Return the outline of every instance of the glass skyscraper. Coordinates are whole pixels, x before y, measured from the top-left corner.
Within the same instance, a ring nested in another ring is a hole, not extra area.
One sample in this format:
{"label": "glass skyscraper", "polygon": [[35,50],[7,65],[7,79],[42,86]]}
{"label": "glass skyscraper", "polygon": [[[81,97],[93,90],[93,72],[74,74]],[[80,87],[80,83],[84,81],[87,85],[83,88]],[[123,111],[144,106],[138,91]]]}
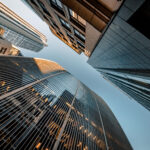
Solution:
{"label": "glass skyscraper", "polygon": [[101,73],[102,73],[104,78],[110,81],[116,86],[118,87],[129,96],[133,98],[139,103],[143,106],[148,110],[150,110],[150,89],[149,91],[150,85],[149,75],[150,71],[148,70],[141,70],[141,73],[138,72],[138,70],[132,70],[132,72],[129,70],[123,70],[119,69],[115,70],[107,69],[101,69]]}
{"label": "glass skyscraper", "polygon": [[56,63],[51,61],[41,59],[22,57],[0,56],[0,148],[4,150],[13,149],[39,149],[50,150],[63,149],[105,150],[131,150],[132,148],[117,120],[105,102],[93,92],[69,73]]}
{"label": "glass skyscraper", "polygon": [[0,28],[4,29],[5,32],[4,33],[3,37],[13,44],[14,45],[18,47],[19,47],[31,50],[38,52],[39,51],[45,46],[48,44],[46,44],[47,40],[46,37],[32,26],[31,25],[16,14],[7,7],[4,4],[0,3]]}
{"label": "glass skyscraper", "polygon": [[123,4],[120,9],[103,35],[89,59],[88,63],[92,66],[98,71],[104,75],[104,77],[110,81],[124,92],[135,100],[143,106],[149,110],[150,110],[150,77],[149,79],[150,73],[150,27],[149,29],[150,23],[150,14],[149,16],[150,0],[138,0],[140,1],[132,0],[125,0]]}

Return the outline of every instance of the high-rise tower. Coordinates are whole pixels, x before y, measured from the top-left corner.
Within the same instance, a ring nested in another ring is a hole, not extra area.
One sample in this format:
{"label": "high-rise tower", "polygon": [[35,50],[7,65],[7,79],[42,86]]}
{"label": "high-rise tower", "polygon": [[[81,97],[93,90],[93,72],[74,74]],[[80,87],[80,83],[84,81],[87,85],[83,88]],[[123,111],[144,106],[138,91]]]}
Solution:
{"label": "high-rise tower", "polygon": [[149,29],[150,23],[150,0],[125,0],[119,11],[112,21],[112,22],[102,37],[92,54],[88,61],[88,63],[94,67],[97,71],[101,72],[104,76],[106,78],[139,103],[149,110],[150,110],[150,27]]}
{"label": "high-rise tower", "polygon": [[46,149],[44,150],[53,149],[65,149],[104,150],[130,150],[132,149],[124,133],[114,115],[104,101],[93,92],[80,82],[74,78],[71,74],[66,71],[60,66],[54,62],[46,60],[21,57],[16,57],[0,56],[0,117],[1,115],[0,124],[0,148],[4,150],[7,149]]}
{"label": "high-rise tower", "polygon": [[31,25],[16,14],[7,7],[4,4],[0,3],[0,28],[4,30],[4,35],[2,36],[14,45],[23,48],[31,50],[38,52],[39,51],[45,46],[47,41],[46,37],[32,26]]}

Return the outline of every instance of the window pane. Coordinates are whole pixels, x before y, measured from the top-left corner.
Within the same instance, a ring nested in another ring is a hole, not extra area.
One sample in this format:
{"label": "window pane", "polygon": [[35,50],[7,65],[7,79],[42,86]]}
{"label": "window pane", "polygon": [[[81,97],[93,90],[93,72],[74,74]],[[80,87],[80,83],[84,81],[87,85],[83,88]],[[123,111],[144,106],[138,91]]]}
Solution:
{"label": "window pane", "polygon": [[84,48],[84,44],[77,40],[77,42],[80,46]]}
{"label": "window pane", "polygon": [[73,35],[68,32],[67,31],[67,35],[71,38],[73,39]]}
{"label": "window pane", "polygon": [[69,9],[70,14],[73,18],[77,19],[77,15],[73,10]]}
{"label": "window pane", "polygon": [[70,29],[70,25],[64,20],[61,18],[60,17],[60,21],[62,24],[63,25],[68,28]]}
{"label": "window pane", "polygon": [[70,9],[69,8],[70,15],[73,16],[73,11]]}
{"label": "window pane", "polygon": [[69,29],[70,27],[70,26],[67,22],[66,25]]}
{"label": "window pane", "polygon": [[79,35],[79,33],[75,28],[74,32],[75,30],[75,34]]}
{"label": "window pane", "polygon": [[57,5],[62,8],[63,8],[61,3],[60,0],[56,0]]}
{"label": "window pane", "polygon": [[81,34],[80,33],[80,37],[84,40],[85,40],[85,36]]}
{"label": "window pane", "polygon": [[85,36],[77,30],[75,28],[74,30],[76,35],[83,40],[85,40]]}

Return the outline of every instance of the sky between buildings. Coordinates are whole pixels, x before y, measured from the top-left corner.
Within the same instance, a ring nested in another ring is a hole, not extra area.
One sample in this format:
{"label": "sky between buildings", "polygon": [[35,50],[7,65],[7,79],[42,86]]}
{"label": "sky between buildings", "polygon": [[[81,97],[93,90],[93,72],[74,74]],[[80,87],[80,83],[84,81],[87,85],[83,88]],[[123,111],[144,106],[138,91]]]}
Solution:
{"label": "sky between buildings", "polygon": [[19,0],[0,0],[4,4],[21,17],[27,21],[46,36],[48,40],[48,47],[46,47],[38,53],[23,49],[20,49],[24,56],[35,57],[47,59],[52,60],[58,63],[77,78],[85,84],[92,90],[98,94],[99,96],[103,98],[110,108],[116,117],[128,138],[132,146],[136,150],[150,150],[150,112],[143,107],[135,101],[126,95],[117,88],[110,83],[104,79],[102,77],[96,70],[86,63],[88,58],[83,54],[79,55],[75,52],[69,47],[51,33],[46,23],[41,20],[29,7]]}

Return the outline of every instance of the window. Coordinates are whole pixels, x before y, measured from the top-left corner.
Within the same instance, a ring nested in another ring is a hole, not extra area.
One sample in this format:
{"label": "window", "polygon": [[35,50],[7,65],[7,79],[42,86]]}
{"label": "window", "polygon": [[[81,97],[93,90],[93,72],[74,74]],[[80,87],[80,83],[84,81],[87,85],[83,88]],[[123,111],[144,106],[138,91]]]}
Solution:
{"label": "window", "polygon": [[4,38],[0,36],[0,39],[4,40]]}
{"label": "window", "polygon": [[57,34],[60,38],[61,36],[59,32],[58,31]]}
{"label": "window", "polygon": [[62,37],[64,37],[63,33],[59,31],[59,35]]}
{"label": "window", "polygon": [[0,53],[3,53],[3,46],[0,50]]}
{"label": "window", "polygon": [[84,44],[77,40],[77,43],[83,48],[85,48]]}
{"label": "window", "polygon": [[149,10],[150,6],[150,1],[146,0],[148,1],[145,1],[141,7],[129,18],[128,23],[131,25],[144,35],[148,38],[150,39],[150,8]]}
{"label": "window", "polygon": [[61,0],[51,0],[51,3],[57,7],[57,8],[62,9],[63,9],[62,4],[60,1]]}
{"label": "window", "polygon": [[79,46],[78,49],[79,49],[83,52],[85,52],[85,49],[84,48]]}
{"label": "window", "polygon": [[69,40],[73,43],[75,42],[71,39]]}
{"label": "window", "polygon": [[52,22],[54,26],[58,29],[59,29],[59,28],[53,20],[51,19]]}
{"label": "window", "polygon": [[50,0],[50,3],[52,7],[56,10],[57,10],[57,13],[58,11],[61,15],[65,16],[65,13],[64,13],[62,4],[60,0]]}
{"label": "window", "polygon": [[67,42],[68,42],[66,38],[62,38]]}
{"label": "window", "polygon": [[60,21],[63,26],[70,30],[70,26],[66,21],[61,18],[60,17]]}
{"label": "window", "polygon": [[39,0],[38,1],[38,2],[44,12],[45,13],[49,16],[51,17],[50,13],[48,11],[45,7],[43,3]]}
{"label": "window", "polygon": [[67,31],[67,36],[68,36],[72,39],[74,39],[73,35],[68,32]]}
{"label": "window", "polygon": [[35,5],[37,8],[38,6],[35,2],[34,0],[31,0],[31,3]]}
{"label": "window", "polygon": [[75,35],[83,41],[85,41],[85,36],[77,30],[75,29],[74,28]]}
{"label": "window", "polygon": [[55,30],[54,26],[51,24],[50,24],[53,29]]}
{"label": "window", "polygon": [[44,19],[48,21],[49,22],[48,18],[44,15],[43,14]]}
{"label": "window", "polygon": [[84,25],[86,25],[86,21],[81,17],[74,12],[73,10],[69,9],[69,10],[71,17],[79,22]]}
{"label": "window", "polygon": [[73,43],[72,46],[76,49],[77,49],[76,44]]}
{"label": "window", "polygon": [[2,47],[0,50],[0,53],[5,54],[5,53],[7,49],[7,48]]}

